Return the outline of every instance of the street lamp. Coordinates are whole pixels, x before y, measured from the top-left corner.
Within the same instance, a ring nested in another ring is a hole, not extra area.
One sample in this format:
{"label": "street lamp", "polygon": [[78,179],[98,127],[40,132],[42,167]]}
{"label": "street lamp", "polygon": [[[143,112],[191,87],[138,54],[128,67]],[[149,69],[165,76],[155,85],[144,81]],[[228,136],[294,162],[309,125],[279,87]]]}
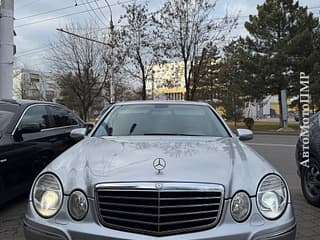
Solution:
{"label": "street lamp", "polygon": [[[110,14],[109,31],[110,29],[109,36],[109,42],[112,42],[109,44],[111,47],[111,57],[113,57],[114,45],[113,36],[114,26],[112,16],[112,10],[110,5],[108,1],[106,0],[105,1],[108,7]],[[112,60],[111,70],[110,68],[111,73],[110,86],[110,101],[112,104],[115,100],[115,93],[113,80],[114,76],[113,66],[113,62]]]}
{"label": "street lamp", "polygon": [[108,7],[110,14],[110,21],[109,25],[110,31],[113,31],[114,27],[112,17],[112,10],[110,5],[108,1],[106,0],[105,1]]}

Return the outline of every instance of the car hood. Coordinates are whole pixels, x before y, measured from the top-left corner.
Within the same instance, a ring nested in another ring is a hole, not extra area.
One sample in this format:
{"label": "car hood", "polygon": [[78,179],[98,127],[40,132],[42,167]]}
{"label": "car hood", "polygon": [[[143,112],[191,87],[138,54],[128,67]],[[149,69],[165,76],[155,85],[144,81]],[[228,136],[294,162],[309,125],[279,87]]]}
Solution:
{"label": "car hood", "polygon": [[[74,189],[83,189],[90,197],[94,197],[94,186],[98,183],[123,182],[160,182],[183,182],[214,183],[223,185],[225,189],[225,197],[229,198],[237,191],[242,190],[246,191],[253,197],[256,193],[257,186],[263,176],[274,171],[273,167],[259,155],[250,148],[235,138],[178,137],[164,136],[144,136],[138,137],[119,137],[97,138],[88,137],[65,152],[49,165],[44,171],[50,171],[58,175],[62,182],[65,194],[69,194]],[[166,162],[166,167],[160,174],[154,168],[153,163],[156,158],[163,158]]]}

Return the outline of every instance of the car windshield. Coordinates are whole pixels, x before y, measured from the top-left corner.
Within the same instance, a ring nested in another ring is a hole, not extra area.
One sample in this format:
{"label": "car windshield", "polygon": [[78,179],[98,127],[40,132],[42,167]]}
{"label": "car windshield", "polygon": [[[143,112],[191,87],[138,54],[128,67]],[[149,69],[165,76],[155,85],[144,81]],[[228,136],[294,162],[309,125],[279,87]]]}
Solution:
{"label": "car windshield", "polygon": [[2,132],[8,125],[11,121],[15,113],[7,110],[4,110],[0,109],[0,132]]}
{"label": "car windshield", "polygon": [[129,105],[125,105],[115,106],[102,122],[100,124],[94,134],[95,137],[112,136],[148,135],[163,135],[198,136],[203,136],[226,137],[230,136],[226,129],[211,108],[207,106],[198,105],[176,104],[131,104]]}

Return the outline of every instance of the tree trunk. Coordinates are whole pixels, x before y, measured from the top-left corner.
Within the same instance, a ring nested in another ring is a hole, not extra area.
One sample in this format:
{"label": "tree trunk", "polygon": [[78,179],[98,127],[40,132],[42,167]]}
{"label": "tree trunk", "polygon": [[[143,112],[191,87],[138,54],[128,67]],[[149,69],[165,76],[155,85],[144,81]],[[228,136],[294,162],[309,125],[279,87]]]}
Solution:
{"label": "tree trunk", "polygon": [[186,91],[185,96],[185,100],[190,100],[190,82],[188,78],[188,74],[187,63],[188,65],[187,61],[184,60],[184,71],[185,87]]}
{"label": "tree trunk", "polygon": [[83,103],[82,104],[82,109],[83,119],[86,123],[88,121],[87,117],[88,117],[87,109],[85,105],[87,104]]}
{"label": "tree trunk", "polygon": [[142,83],[143,84],[142,89],[142,100],[146,100],[147,99],[146,88],[146,80],[147,79],[143,78]]}

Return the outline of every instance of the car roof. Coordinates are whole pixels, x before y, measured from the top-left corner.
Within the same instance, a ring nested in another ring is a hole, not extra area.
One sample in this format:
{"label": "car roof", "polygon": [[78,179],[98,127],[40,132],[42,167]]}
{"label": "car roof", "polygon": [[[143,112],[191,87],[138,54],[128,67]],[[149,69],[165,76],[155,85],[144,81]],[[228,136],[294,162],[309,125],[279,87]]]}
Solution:
{"label": "car roof", "polygon": [[21,99],[13,100],[15,99],[0,99],[0,105],[1,103],[4,104],[8,104],[17,105],[25,107],[35,104],[54,104],[58,105],[58,104],[51,102],[35,100]]}
{"label": "car roof", "polygon": [[151,104],[174,104],[191,105],[208,106],[209,104],[204,102],[188,101],[183,101],[165,100],[145,100],[141,100],[139,101],[131,101],[115,103],[114,105],[134,105]]}

